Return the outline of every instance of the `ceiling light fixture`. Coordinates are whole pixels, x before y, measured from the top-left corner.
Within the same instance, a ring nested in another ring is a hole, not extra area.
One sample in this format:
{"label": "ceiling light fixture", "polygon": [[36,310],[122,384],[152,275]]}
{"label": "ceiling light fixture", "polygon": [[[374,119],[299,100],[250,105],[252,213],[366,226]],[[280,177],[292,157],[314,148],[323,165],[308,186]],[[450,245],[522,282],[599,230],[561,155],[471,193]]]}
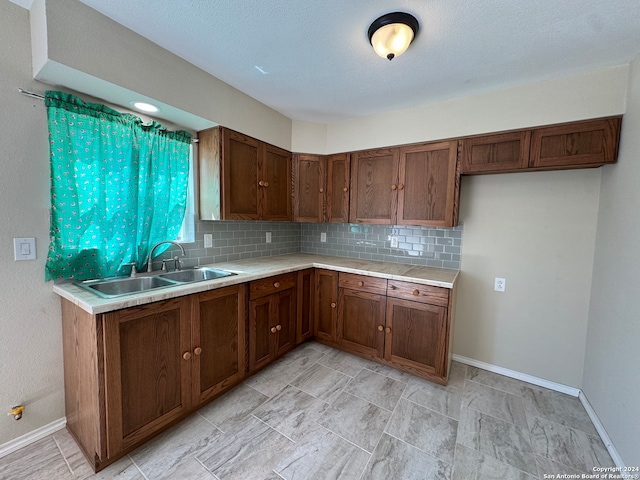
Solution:
{"label": "ceiling light fixture", "polygon": [[400,12],[395,12],[381,16],[374,21],[369,28],[368,35],[371,44],[378,55],[389,60],[391,60],[405,52],[417,34],[419,28],[419,24],[416,18],[408,13]]}
{"label": "ceiling light fixture", "polygon": [[154,105],[144,102],[134,101],[136,102],[131,102],[131,105],[135,108],[141,111],[148,113],[155,113],[160,111],[160,108]]}

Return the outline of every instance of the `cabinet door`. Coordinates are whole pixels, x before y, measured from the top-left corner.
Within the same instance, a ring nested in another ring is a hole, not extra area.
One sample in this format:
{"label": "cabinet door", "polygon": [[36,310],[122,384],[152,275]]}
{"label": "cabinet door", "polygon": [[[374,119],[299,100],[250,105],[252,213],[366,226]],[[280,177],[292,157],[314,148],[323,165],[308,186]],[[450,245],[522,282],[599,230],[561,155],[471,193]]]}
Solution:
{"label": "cabinet door", "polygon": [[386,296],[341,288],[339,292],[338,317],[338,342],[344,348],[365,355],[371,358],[383,358]]}
{"label": "cabinet door", "polygon": [[403,147],[400,154],[400,165],[398,189],[398,204],[396,224],[449,227],[453,226],[455,215],[454,210],[457,206],[455,190],[459,184],[456,179],[457,142],[441,142],[435,143]]}
{"label": "cabinet door", "polygon": [[156,431],[185,414],[191,406],[190,300],[183,297],[138,307],[130,308],[106,314],[104,324],[105,391],[107,418],[107,451],[109,457],[148,437]]}
{"label": "cabinet door", "polygon": [[201,293],[193,298],[192,330],[193,362],[192,378],[193,390],[193,405],[196,406],[208,400],[230,386],[238,383],[244,375],[245,367],[245,317],[246,285],[238,285]]}
{"label": "cabinet door", "polygon": [[328,343],[337,344],[337,313],[338,291],[338,272],[334,271],[319,269],[315,269],[315,293],[314,308],[315,312],[314,325],[314,335],[318,339]]}
{"label": "cabinet door", "polygon": [[487,135],[461,139],[461,174],[467,174],[497,172],[510,172],[525,169],[529,166],[530,130]]}
{"label": "cabinet door", "polygon": [[350,223],[387,224],[394,224],[396,216],[399,153],[399,149],[381,149],[354,153],[351,157],[352,170],[350,208]]}
{"label": "cabinet door", "polygon": [[387,298],[385,351],[384,358],[407,368],[438,377],[446,376],[447,349],[447,308],[393,298]]}
{"label": "cabinet door", "polygon": [[285,221],[291,221],[292,217],[291,212],[291,195],[292,191],[291,182],[291,154],[285,150],[266,144],[264,145],[263,176],[263,183],[261,187],[262,195],[262,220]]}
{"label": "cabinet door", "polygon": [[294,176],[295,180],[294,193],[294,221],[301,222],[305,222],[320,223],[324,221],[324,213],[326,174],[326,157],[319,155],[310,155],[298,154],[294,156]]}
{"label": "cabinet door", "polygon": [[199,212],[201,220],[220,220],[222,215],[221,206],[222,197],[221,172],[222,170],[221,159],[222,142],[221,137],[221,127],[215,127],[202,131],[198,132],[198,139],[197,148],[199,172],[198,175],[199,199]]}
{"label": "cabinet door", "polygon": [[298,272],[297,297],[297,316],[296,343],[299,344],[313,336],[314,305],[315,279],[314,269],[307,269]]}
{"label": "cabinet door", "polygon": [[296,341],[296,329],[297,325],[296,316],[297,312],[296,305],[296,288],[286,290],[275,295],[274,301],[277,302],[277,309],[272,321],[271,332],[275,328],[273,344],[273,354],[272,359],[277,358],[295,347]]}
{"label": "cabinet door", "polygon": [[557,168],[576,166],[597,166],[616,161],[621,121],[620,116],[592,121],[579,122],[542,128],[533,130],[531,140],[530,167]]}
{"label": "cabinet door", "polygon": [[271,320],[277,313],[277,304],[274,300],[278,295],[270,295],[250,301],[249,320],[249,371],[254,371],[268,364],[272,360],[273,342],[273,334],[271,331]]}
{"label": "cabinet door", "polygon": [[327,156],[327,176],[326,199],[326,210],[325,221],[332,223],[348,223],[349,217],[350,155],[345,153]]}
{"label": "cabinet door", "polygon": [[227,129],[222,129],[223,143],[222,158],[223,174],[223,206],[224,220],[257,220],[261,219],[260,212],[262,191],[258,191],[259,171],[262,154],[263,144],[255,139]]}

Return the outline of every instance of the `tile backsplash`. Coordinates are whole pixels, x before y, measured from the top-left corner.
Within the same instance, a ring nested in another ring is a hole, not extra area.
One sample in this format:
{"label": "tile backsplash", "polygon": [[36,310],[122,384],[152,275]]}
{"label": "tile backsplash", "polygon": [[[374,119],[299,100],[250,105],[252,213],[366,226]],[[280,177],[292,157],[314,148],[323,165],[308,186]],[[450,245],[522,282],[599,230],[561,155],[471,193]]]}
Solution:
{"label": "tile backsplash", "polygon": [[[462,237],[462,225],[452,228],[444,228],[405,226],[390,226],[355,224],[301,224],[301,252],[323,254],[382,261],[454,269],[460,269]],[[397,237],[397,246],[391,247],[391,237]],[[326,233],[326,242],[321,242],[321,233]]]}
{"label": "tile backsplash", "polygon": [[[463,227],[443,228],[404,226],[388,226],[353,224],[316,224],[283,222],[234,221],[196,221],[195,243],[183,244],[186,254],[181,260],[185,268],[228,261],[298,252],[313,253],[453,269],[459,269],[460,265]],[[160,269],[162,259],[171,258],[178,251],[177,247],[172,247],[156,258],[154,269]],[[213,234],[213,247],[204,248],[204,233]],[[397,246],[391,247],[391,237],[397,237]],[[266,243],[266,232],[271,232],[271,243]],[[322,233],[326,233],[326,242],[320,242]]]}

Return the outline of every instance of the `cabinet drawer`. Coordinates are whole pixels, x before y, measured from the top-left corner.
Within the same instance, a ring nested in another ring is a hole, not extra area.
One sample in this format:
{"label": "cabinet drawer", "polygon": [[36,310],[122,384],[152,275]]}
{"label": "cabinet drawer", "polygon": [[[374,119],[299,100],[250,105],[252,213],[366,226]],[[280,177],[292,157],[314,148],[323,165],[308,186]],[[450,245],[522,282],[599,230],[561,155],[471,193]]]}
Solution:
{"label": "cabinet drawer", "polygon": [[284,274],[250,282],[250,299],[252,300],[267,295],[285,290],[296,286],[296,272],[291,272],[293,273]]}
{"label": "cabinet drawer", "polygon": [[385,295],[387,290],[387,280],[379,278],[361,275],[345,273],[340,272],[339,275],[339,288],[345,288],[384,295]]}
{"label": "cabinet drawer", "polygon": [[449,289],[414,283],[393,280],[389,280],[386,296],[414,301],[418,302],[447,307],[449,298]]}

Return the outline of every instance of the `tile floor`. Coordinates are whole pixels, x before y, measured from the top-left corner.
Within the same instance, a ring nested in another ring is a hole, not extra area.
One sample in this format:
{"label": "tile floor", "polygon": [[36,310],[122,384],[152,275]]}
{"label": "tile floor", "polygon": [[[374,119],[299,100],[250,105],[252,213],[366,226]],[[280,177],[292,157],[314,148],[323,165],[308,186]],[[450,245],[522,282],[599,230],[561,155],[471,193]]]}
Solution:
{"label": "tile floor", "polygon": [[336,479],[389,480],[428,479],[463,480],[506,479],[541,479],[545,473],[590,474],[594,466],[615,466],[583,407],[576,398],[454,362],[447,388],[310,341],[301,346],[175,426],[94,476],[68,431],[64,430],[0,459],[0,479],[170,479],[325,480]]}

